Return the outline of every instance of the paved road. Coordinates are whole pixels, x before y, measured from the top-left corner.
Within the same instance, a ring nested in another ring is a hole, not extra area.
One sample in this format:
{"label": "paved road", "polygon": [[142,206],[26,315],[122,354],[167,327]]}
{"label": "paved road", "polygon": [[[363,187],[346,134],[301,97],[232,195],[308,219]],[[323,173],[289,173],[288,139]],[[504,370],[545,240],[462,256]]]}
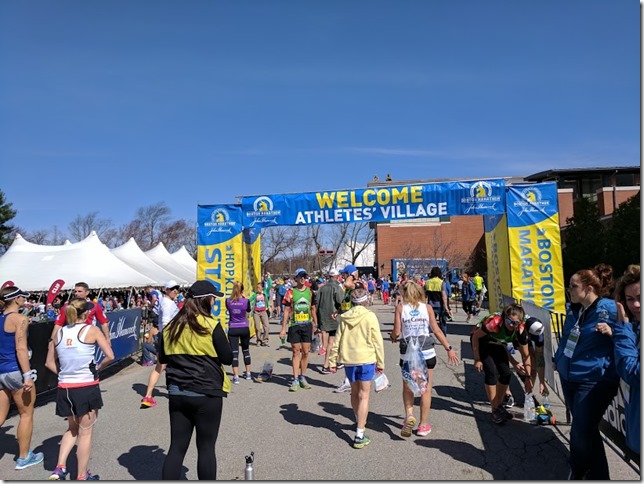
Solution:
{"label": "paved road", "polygon": [[[258,480],[468,480],[522,479],[527,480],[566,479],[568,425],[534,427],[517,419],[498,427],[492,423],[483,387],[483,375],[474,371],[468,336],[471,325],[465,324],[462,310],[449,328],[449,340],[463,358],[463,363],[456,367],[447,365],[445,351],[438,349],[438,364],[435,372],[431,415],[432,433],[426,437],[401,438],[399,434],[403,417],[402,384],[399,374],[397,348],[385,339],[387,372],[392,388],[371,396],[367,432],[373,443],[360,451],[351,447],[355,427],[348,393],[336,394],[331,391],[342,381],[342,375],[321,375],[322,356],[312,355],[308,377],[313,389],[290,393],[286,385],[290,374],[290,351],[279,346],[277,321],[271,320],[271,348],[251,347],[254,370],[269,360],[275,363],[275,377],[267,383],[242,381],[225,400],[222,425],[217,444],[218,478],[224,480],[244,479],[244,456],[255,451],[255,475]],[[104,404],[95,428],[90,470],[105,480],[159,479],[169,440],[168,405],[164,385],[157,387],[157,408],[141,410],[138,405],[151,369],[132,364],[101,382]],[[14,471],[16,416],[11,416],[0,430],[0,477],[4,480],[29,480],[46,478],[56,465],[58,443],[67,423],[54,414],[55,404],[40,397],[36,411],[33,447],[45,453],[44,463],[21,471]],[[608,448],[612,479],[639,480],[638,475]],[[393,327],[393,308],[376,303],[373,307],[385,336]],[[184,462],[187,479],[197,479],[194,440]],[[552,404],[556,417],[565,421],[562,403],[554,398]],[[513,379],[512,387],[517,400],[522,401],[522,392],[517,380]],[[73,453],[68,465],[75,470],[75,457]],[[521,407],[512,410],[518,418],[522,415]]]}

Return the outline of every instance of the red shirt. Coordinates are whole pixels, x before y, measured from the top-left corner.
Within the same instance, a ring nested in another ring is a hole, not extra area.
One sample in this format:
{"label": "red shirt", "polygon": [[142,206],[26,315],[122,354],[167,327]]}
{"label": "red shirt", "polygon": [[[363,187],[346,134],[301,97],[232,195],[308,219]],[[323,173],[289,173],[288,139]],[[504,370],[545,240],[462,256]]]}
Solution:
{"label": "red shirt", "polygon": [[[107,324],[108,320],[99,304],[93,302],[94,307],[90,310],[85,324],[96,324],[95,321],[101,324]],[[66,325],[66,312],[67,304],[65,304],[61,310],[58,318],[55,323],[55,325],[62,326]]]}

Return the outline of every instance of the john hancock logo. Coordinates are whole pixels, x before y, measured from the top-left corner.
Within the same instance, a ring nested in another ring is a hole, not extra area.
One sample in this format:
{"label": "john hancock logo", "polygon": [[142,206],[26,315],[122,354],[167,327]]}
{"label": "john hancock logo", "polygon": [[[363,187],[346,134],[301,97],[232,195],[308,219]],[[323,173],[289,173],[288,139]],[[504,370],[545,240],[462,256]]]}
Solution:
{"label": "john hancock logo", "polygon": [[483,211],[495,210],[496,206],[501,200],[501,195],[494,195],[492,185],[485,181],[477,181],[470,186],[469,193],[469,197],[461,197],[461,203],[465,205],[464,214],[467,214],[471,212],[479,213]]}
{"label": "john hancock logo", "polygon": [[278,225],[277,218],[281,214],[281,210],[275,210],[272,199],[266,196],[260,196],[253,203],[253,210],[246,213],[247,217],[252,219],[249,225],[251,227],[256,224],[267,225],[271,224]]}
{"label": "john hancock logo", "polygon": [[235,222],[231,221],[229,212],[224,208],[215,208],[211,214],[209,222],[205,222],[204,226],[208,228],[207,237],[213,233],[232,233]]}
{"label": "john hancock logo", "polygon": [[544,208],[550,205],[550,200],[543,200],[541,192],[537,187],[529,187],[519,191],[519,199],[513,202],[513,206],[519,209],[519,215],[526,213],[542,212]]}

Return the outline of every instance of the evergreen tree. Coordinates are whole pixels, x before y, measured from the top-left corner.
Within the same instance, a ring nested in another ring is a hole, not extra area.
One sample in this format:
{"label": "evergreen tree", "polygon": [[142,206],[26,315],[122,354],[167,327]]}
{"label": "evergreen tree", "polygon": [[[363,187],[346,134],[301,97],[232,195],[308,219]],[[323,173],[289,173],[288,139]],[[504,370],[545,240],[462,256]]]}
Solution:
{"label": "evergreen tree", "polygon": [[10,246],[13,241],[11,236],[14,229],[14,227],[8,223],[15,217],[17,212],[11,208],[13,204],[6,202],[4,193],[0,189],[0,254],[5,252]]}
{"label": "evergreen tree", "polygon": [[606,231],[600,220],[599,210],[596,204],[584,197],[579,197],[575,204],[573,217],[567,219],[568,227],[562,232],[563,244],[562,254],[565,282],[578,270],[591,268],[600,263],[607,262],[606,257],[607,253],[606,246]]}
{"label": "evergreen tree", "polygon": [[611,264],[613,268],[615,277],[619,277],[624,271],[629,264],[640,264],[640,240],[641,236],[640,205],[640,192],[619,206],[613,214],[612,220],[608,226],[606,239],[607,243],[607,262]]}

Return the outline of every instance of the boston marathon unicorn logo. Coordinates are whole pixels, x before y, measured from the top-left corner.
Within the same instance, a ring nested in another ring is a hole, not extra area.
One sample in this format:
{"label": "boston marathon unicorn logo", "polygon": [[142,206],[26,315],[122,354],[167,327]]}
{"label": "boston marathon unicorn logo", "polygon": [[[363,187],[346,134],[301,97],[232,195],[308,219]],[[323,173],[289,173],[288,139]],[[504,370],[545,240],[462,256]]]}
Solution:
{"label": "boston marathon unicorn logo", "polygon": [[209,229],[206,235],[208,236],[214,233],[232,233],[232,229],[235,223],[230,220],[230,215],[227,209],[220,207],[213,210],[210,216],[210,221],[204,223],[204,226],[209,228]]}
{"label": "boston marathon unicorn logo", "polygon": [[460,198],[463,205],[463,213],[468,214],[470,213],[475,214],[496,209],[496,204],[501,201],[501,194],[495,195],[494,193],[494,189],[491,183],[484,181],[478,181],[471,184],[469,188],[469,196]]}
{"label": "boston marathon unicorn logo", "polygon": [[532,213],[543,212],[545,207],[547,207],[551,204],[549,200],[543,200],[541,191],[536,187],[529,187],[522,189],[519,193],[519,200],[514,201],[513,205],[518,208],[518,214],[520,216],[526,213]]}
{"label": "boston marathon unicorn logo", "polygon": [[248,223],[248,227],[252,227],[256,225],[264,226],[269,225],[278,225],[277,217],[281,214],[281,210],[275,210],[273,200],[267,196],[261,196],[254,200],[252,205],[253,209],[245,214],[250,220]]}

